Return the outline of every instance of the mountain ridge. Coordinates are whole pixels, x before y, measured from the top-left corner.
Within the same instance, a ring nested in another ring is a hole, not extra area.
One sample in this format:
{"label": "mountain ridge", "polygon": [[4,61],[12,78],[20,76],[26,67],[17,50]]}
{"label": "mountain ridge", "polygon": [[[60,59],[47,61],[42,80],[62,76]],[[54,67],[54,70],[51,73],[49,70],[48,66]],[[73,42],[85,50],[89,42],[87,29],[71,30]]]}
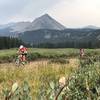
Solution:
{"label": "mountain ridge", "polygon": [[53,29],[58,30],[63,30],[67,28],[61,24],[54,19],[50,16],[47,14],[45,14],[35,19],[27,29],[29,31],[37,30],[42,29],[48,29],[55,30]]}
{"label": "mountain ridge", "polygon": [[24,22],[23,21],[21,22],[9,23],[4,25],[0,25],[0,36],[12,36],[16,37],[17,35],[17,38],[19,34],[25,32],[26,31],[30,31],[42,29],[58,30],[63,30],[67,28],[61,24],[54,19],[50,16],[47,14],[45,14],[37,18],[31,22],[28,21]]}
{"label": "mountain ridge", "polygon": [[[49,15],[47,14],[45,14],[41,16],[36,18],[36,19],[31,22],[29,21],[16,22],[10,23],[4,25],[0,25],[0,36],[4,34],[4,36],[7,35],[5,36],[9,36],[10,35],[11,37],[12,33],[16,34],[14,35],[17,36],[17,34],[23,33],[23,32],[27,31],[31,31],[43,29],[57,30],[72,29],[85,29],[89,30],[94,29],[92,30],[96,29],[100,29],[100,27],[99,27],[92,25],[88,25],[84,27],[80,28],[67,28],[63,25],[61,24]],[[8,30],[9,35],[7,33]],[[6,34],[5,32],[6,30]],[[11,35],[10,34],[11,32]]]}
{"label": "mountain ridge", "polygon": [[93,25],[88,25],[82,28],[86,29],[100,29],[100,27]]}

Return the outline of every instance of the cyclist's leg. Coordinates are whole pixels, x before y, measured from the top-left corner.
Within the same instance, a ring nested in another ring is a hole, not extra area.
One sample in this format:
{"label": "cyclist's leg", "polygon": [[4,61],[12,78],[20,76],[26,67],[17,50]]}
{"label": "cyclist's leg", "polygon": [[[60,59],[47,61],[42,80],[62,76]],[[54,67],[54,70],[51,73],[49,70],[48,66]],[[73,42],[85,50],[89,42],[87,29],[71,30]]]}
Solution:
{"label": "cyclist's leg", "polygon": [[23,56],[23,59],[24,63],[27,63],[27,58],[25,53]]}
{"label": "cyclist's leg", "polygon": [[23,53],[21,56],[21,64],[25,65],[25,55]]}
{"label": "cyclist's leg", "polygon": [[23,61],[26,61],[26,58],[24,54],[23,57]]}
{"label": "cyclist's leg", "polygon": [[22,56],[22,54],[19,55],[19,56],[20,63],[23,59]]}
{"label": "cyclist's leg", "polygon": [[25,60],[27,63],[27,53],[25,53]]}

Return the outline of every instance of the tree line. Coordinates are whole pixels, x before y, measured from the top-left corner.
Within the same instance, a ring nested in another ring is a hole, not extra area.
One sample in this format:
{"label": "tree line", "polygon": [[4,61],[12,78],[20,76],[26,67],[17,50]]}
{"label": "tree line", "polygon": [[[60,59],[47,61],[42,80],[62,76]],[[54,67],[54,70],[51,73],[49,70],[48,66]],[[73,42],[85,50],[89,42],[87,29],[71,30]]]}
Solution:
{"label": "tree line", "polygon": [[22,40],[17,39],[19,38],[9,37],[0,37],[0,49],[8,49],[12,48],[19,47],[21,44],[26,45],[23,41],[22,43]]}
{"label": "tree line", "polygon": [[100,41],[99,40],[97,41],[98,40],[88,41],[77,41],[73,40],[75,41],[72,40],[68,41],[68,40],[61,42],[55,42],[57,43],[51,42],[47,42],[35,44],[29,44],[25,43],[20,39],[12,37],[0,37],[0,49],[7,49],[19,47],[21,44],[28,47],[43,48],[100,48]]}
{"label": "tree line", "polygon": [[50,42],[44,43],[33,44],[32,47],[45,48],[100,48],[100,41],[65,41],[65,42],[51,43]]}

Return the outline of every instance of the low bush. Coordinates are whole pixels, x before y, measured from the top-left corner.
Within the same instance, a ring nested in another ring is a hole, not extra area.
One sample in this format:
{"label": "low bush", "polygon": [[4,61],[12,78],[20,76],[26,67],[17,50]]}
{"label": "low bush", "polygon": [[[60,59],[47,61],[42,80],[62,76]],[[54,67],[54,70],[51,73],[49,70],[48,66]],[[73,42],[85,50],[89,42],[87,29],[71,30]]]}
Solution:
{"label": "low bush", "polygon": [[[40,97],[44,100],[48,99],[49,100],[55,100],[53,99],[58,100],[74,100],[72,99],[77,100],[99,100],[100,98],[100,63],[98,62],[90,63],[92,60],[93,59],[89,59],[89,63],[86,62],[88,61],[88,60],[85,62],[80,64],[79,68],[73,73],[72,74],[66,81],[66,83],[64,87],[60,88],[58,84],[58,80],[56,80],[56,82],[52,80],[52,87],[51,85],[47,88],[43,88],[42,86],[42,89],[46,92],[42,92],[42,94],[40,90],[41,95]],[[59,92],[60,91],[62,92]],[[60,95],[57,95],[58,94]]]}

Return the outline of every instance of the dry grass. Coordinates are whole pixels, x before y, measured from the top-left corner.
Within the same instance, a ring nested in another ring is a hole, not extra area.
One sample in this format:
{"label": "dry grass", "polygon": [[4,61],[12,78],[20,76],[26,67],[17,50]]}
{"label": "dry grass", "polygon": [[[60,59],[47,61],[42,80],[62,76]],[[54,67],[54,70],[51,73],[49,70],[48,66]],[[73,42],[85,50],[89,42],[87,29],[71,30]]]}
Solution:
{"label": "dry grass", "polygon": [[[35,100],[39,91],[39,88],[41,84],[41,82],[45,82],[45,78],[48,81],[52,81],[54,79],[59,79],[59,77],[63,76],[67,76],[78,66],[79,62],[77,59],[70,59],[69,62],[69,64],[62,64],[48,63],[48,60],[43,60],[31,62],[29,64],[25,65],[25,67],[16,68],[16,66],[13,66],[15,65],[11,63],[7,64],[9,63],[4,64],[0,64],[0,97],[2,97],[2,90],[3,88],[7,88],[11,87],[12,83],[16,82],[17,81],[19,85],[23,83],[24,80],[27,80],[31,88],[31,93],[34,99]],[[1,99],[3,100],[3,98]]]}

